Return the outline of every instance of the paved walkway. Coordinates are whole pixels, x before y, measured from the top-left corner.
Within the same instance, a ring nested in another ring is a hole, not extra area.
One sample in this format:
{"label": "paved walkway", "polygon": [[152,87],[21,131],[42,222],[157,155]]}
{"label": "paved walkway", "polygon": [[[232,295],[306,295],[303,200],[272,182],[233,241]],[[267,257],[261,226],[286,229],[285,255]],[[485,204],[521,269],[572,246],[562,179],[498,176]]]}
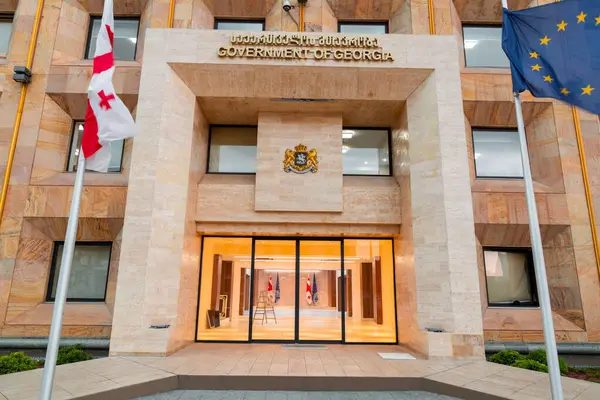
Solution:
{"label": "paved walkway", "polygon": [[166,393],[139,398],[139,400],[460,400],[456,398],[425,392],[405,391],[407,392],[304,392],[282,391],[267,392],[265,391],[213,391],[191,390],[177,390]]}
{"label": "paved walkway", "polygon": [[[550,399],[547,374],[524,370],[481,361],[423,360],[383,360],[378,353],[403,352],[399,346],[373,346],[329,345],[324,349],[284,349],[281,345],[267,344],[198,344],[190,346],[166,358],[146,357],[110,357],[57,367],[53,400],[87,398],[119,400],[132,398],[180,389],[274,391],[279,390],[346,391],[394,391],[405,390],[434,392],[461,398],[533,400]],[[41,382],[42,369],[0,376],[0,399],[17,400],[36,399]],[[563,378],[565,399],[588,400],[600,400],[600,384]]]}

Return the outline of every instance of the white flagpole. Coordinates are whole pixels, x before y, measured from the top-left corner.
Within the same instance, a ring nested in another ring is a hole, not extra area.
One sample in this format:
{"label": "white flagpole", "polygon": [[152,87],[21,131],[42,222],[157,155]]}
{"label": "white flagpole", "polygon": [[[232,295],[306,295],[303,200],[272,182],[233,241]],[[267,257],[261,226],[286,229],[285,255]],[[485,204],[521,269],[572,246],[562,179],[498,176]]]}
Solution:
{"label": "white flagpole", "polygon": [[[534,267],[538,291],[538,295],[542,316],[544,337],[551,388],[551,395],[553,400],[563,400],[562,386],[552,314],[547,278],[544,256],[532,178],[521,103],[519,93],[514,93],[515,106],[520,143],[521,155],[528,213],[531,242],[534,261]],[[507,0],[502,0],[502,7],[508,10]]]}
{"label": "white flagpole", "polygon": [[552,314],[542,243],[530,166],[521,103],[519,94],[515,93],[514,97],[520,143],[522,163],[524,176],[531,242],[534,261],[534,267],[538,291],[538,296],[542,315],[543,327],[552,398],[554,400],[563,400],[562,386]]}
{"label": "white flagpole", "polygon": [[70,211],[58,280],[50,331],[43,374],[42,384],[39,399],[42,400],[51,400],[57,357],[61,333],[64,308],[66,300],[75,244],[85,168],[85,160],[82,147],[80,149]]}

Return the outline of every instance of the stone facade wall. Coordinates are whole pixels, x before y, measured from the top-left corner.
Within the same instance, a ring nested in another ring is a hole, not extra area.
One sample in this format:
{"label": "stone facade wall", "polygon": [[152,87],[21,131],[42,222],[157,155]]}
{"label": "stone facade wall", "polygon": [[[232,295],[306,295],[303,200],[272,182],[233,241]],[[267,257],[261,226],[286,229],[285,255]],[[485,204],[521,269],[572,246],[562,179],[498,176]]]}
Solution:
{"label": "stone facade wall", "polygon": [[[402,133],[412,130],[406,107],[395,121],[393,151],[406,151],[395,158],[395,180],[379,178],[370,181],[338,176],[325,188],[334,192],[335,204],[328,213],[315,215],[300,207],[289,213],[279,210],[260,216],[255,209],[266,207],[265,196],[274,185],[268,179],[257,186],[247,177],[203,176],[201,157],[206,124],[200,105],[186,105],[193,116],[174,128],[198,133],[171,148],[189,151],[174,170],[156,172],[174,176],[180,171],[190,171],[180,183],[176,197],[182,211],[177,220],[163,214],[163,222],[176,225],[181,247],[162,249],[178,268],[164,272],[156,265],[141,279],[134,268],[136,254],[130,255],[125,268],[119,250],[120,239],[129,248],[135,240],[147,239],[146,251],[161,240],[147,237],[151,229],[123,232],[126,200],[140,206],[140,220],[153,218],[143,207],[149,199],[159,208],[162,189],[149,190],[144,179],[135,182],[143,156],[130,139],[126,143],[121,174],[87,174],[79,227],[81,241],[114,240],[106,304],[68,304],[63,333],[69,336],[110,336],[115,308],[143,315],[142,322],[172,320],[174,327],[168,337],[147,338],[161,343],[159,352],[168,353],[191,340],[188,331],[195,317],[186,304],[194,301],[197,289],[187,284],[197,275],[197,231],[206,232],[248,233],[250,228],[239,223],[283,223],[276,232],[288,234],[396,235],[397,296],[401,341],[423,351],[459,356],[480,347],[472,330],[478,323],[457,315],[441,323],[454,335],[435,340],[422,332],[428,311],[418,311],[419,286],[414,267],[419,249],[413,230],[421,217],[415,214],[412,190],[422,189],[414,176]],[[63,239],[74,175],[64,172],[73,121],[84,118],[87,85],[92,72],[91,60],[83,60],[90,17],[101,13],[102,1],[46,0],[33,65],[33,83],[29,84],[5,211],[0,227],[0,336],[46,336],[52,304],[43,302],[52,253],[52,242]],[[460,295],[452,297],[463,278],[450,261],[464,253],[447,251],[445,276],[450,284],[439,293],[453,310],[470,301],[481,310],[485,339],[503,341],[540,341],[542,336],[539,310],[498,310],[487,307],[481,250],[486,245],[529,247],[524,188],[520,181],[484,181],[474,178],[471,127],[516,127],[508,70],[465,68],[461,42],[463,23],[499,23],[500,9],[475,0],[435,0],[434,5],[436,34],[457,37],[447,45],[457,49],[461,74],[463,123],[453,120],[453,129],[464,128],[467,164],[459,164],[469,171],[478,266],[479,290],[475,300],[472,286],[460,287]],[[571,341],[600,341],[600,283],[591,234],[590,222],[582,181],[582,172],[571,108],[558,102],[522,96],[546,256],[558,340]],[[339,20],[389,21],[390,34],[429,34],[427,2],[422,0],[311,0],[306,10],[304,27],[307,32],[336,32]],[[141,17],[136,62],[118,62],[114,82],[118,94],[148,131],[142,133],[149,139],[156,127],[148,118],[165,112],[161,109],[146,109],[145,115],[138,112],[142,63],[152,45],[149,29],[168,27],[169,0],[115,1],[115,15]],[[191,36],[200,37],[194,30],[212,30],[215,18],[265,18],[266,31],[297,31],[298,8],[288,15],[281,10],[282,0],[176,0],[174,27],[190,30]],[[3,3],[3,12],[15,14],[12,38],[6,58],[0,60],[0,172],[4,173],[21,87],[11,79],[14,65],[25,65],[37,2],[33,0]],[[325,85],[290,84],[304,77],[299,69],[281,80],[281,93],[289,93],[293,85],[302,97],[325,91],[357,100],[386,95],[407,98],[431,71],[414,72],[416,84],[397,85],[399,78],[373,69],[361,77],[362,87],[352,93],[351,73],[332,69],[323,73]],[[139,281],[168,280],[170,290],[178,290],[182,297],[170,303],[159,317],[147,314],[141,300],[125,290],[116,295],[118,285],[134,284]],[[595,211],[600,212],[599,117],[579,112]],[[241,75],[224,75],[232,80],[212,94],[204,84],[205,96],[241,95],[236,83]],[[271,68],[255,69],[257,97],[273,77]],[[401,59],[424,57],[416,48],[398,49]],[[273,235],[274,225],[255,225],[250,231]],[[528,0],[511,0],[510,8],[521,8],[536,4]],[[131,331],[116,331],[113,336],[125,343]],[[181,89],[194,91],[194,82],[180,82]],[[170,79],[178,80],[185,66],[180,65]],[[453,91],[447,102],[457,101],[461,96]],[[195,42],[189,53],[201,51],[201,44]],[[121,344],[118,352],[138,351]],[[438,183],[444,186],[453,181],[441,176]],[[452,226],[449,209],[444,222]],[[457,329],[467,321],[471,329]],[[232,194],[219,203],[224,191]],[[458,191],[451,183],[445,190]],[[282,161],[274,156],[273,165]]]}

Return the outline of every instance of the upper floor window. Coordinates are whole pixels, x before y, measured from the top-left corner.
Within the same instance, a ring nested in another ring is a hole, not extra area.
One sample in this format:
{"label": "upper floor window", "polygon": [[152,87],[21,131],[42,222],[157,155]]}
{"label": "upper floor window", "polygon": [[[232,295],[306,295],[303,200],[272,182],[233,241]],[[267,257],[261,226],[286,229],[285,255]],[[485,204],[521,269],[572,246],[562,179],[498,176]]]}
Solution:
{"label": "upper floor window", "polygon": [[0,15],[0,57],[6,57],[8,50],[11,38],[12,31],[13,15]]}
{"label": "upper floor window", "polygon": [[473,142],[476,176],[483,178],[523,178],[523,172],[520,148],[520,142],[517,130],[501,130],[479,129],[473,129]]}
{"label": "upper floor window", "polygon": [[532,256],[529,249],[517,250],[490,248],[484,248],[484,260],[487,288],[488,304],[491,306],[538,306],[536,284]]}
{"label": "upper floor window", "polygon": [[387,22],[339,22],[338,27],[338,33],[355,34],[384,34],[388,33],[388,26]]}
{"label": "upper floor window", "polygon": [[[75,245],[71,270],[68,288],[67,301],[105,301],[108,275],[109,271],[112,243],[110,242],[77,242]],[[64,246],[64,242],[55,242],[46,299],[48,301],[54,301],[56,296],[57,284],[60,271],[62,257]]]}
{"label": "upper floor window", "polygon": [[257,143],[257,126],[252,126],[248,127],[244,126],[211,126],[210,130],[208,168],[208,173],[256,173]]}
{"label": "upper floor window", "polygon": [[510,66],[509,60],[502,49],[502,26],[463,26],[463,33],[466,67],[501,67],[506,68]]}
{"label": "upper floor window", "polygon": [[215,20],[215,30],[227,30],[248,31],[259,32],[264,31],[265,27],[264,21],[258,20],[251,21],[245,20]]}
{"label": "upper floor window", "polygon": [[[84,123],[81,121],[74,121],[72,130],[71,141],[66,169],[67,172],[75,172],[77,169],[78,158],[81,146],[81,142],[84,128]],[[124,140],[110,142],[111,150],[111,159],[109,165],[108,172],[120,172],[121,170],[122,159],[124,148]]]}
{"label": "upper floor window", "polygon": [[[139,18],[115,18],[114,25],[114,56],[115,60],[126,61],[131,61],[135,60],[139,27]],[[93,59],[95,54],[97,37],[101,26],[101,17],[91,17],[89,33],[86,54],[86,59]]]}
{"label": "upper floor window", "polygon": [[342,131],[342,151],[343,171],[344,175],[382,175],[386,176],[391,175],[390,164],[390,131],[387,129],[363,128],[344,128]]}

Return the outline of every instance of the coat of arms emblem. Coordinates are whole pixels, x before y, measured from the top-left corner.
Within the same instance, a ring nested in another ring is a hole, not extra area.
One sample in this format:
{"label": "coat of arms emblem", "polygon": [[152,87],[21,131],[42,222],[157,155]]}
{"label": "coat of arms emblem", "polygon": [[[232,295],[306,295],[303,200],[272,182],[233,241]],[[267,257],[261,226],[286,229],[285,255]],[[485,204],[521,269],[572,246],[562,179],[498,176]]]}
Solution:
{"label": "coat of arms emblem", "polygon": [[310,172],[314,173],[318,172],[318,166],[317,151],[314,149],[308,150],[307,146],[300,144],[294,147],[294,150],[288,149],[285,152],[285,156],[283,162],[285,172],[293,172],[301,174]]}

